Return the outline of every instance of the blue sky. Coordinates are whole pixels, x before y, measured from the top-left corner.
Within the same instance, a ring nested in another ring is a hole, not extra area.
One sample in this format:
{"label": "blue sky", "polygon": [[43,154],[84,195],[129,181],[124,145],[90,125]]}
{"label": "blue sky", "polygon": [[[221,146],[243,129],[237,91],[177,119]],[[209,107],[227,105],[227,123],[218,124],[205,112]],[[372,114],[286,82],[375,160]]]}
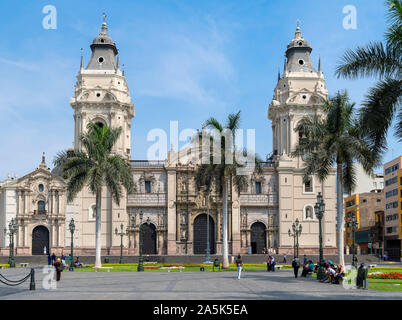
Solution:
{"label": "blue sky", "polygon": [[[188,0],[80,1],[13,1],[3,0],[0,4],[0,27],[2,31],[0,57],[0,112],[1,116],[0,137],[0,180],[6,178],[8,173],[21,176],[37,168],[44,150],[49,167],[57,151],[71,147],[73,139],[73,111],[69,104],[80,62],[80,49],[84,47],[84,57],[86,64],[90,56],[90,44],[100,30],[102,13],[106,11],[109,33],[120,49],[120,63],[125,65],[126,76],[136,111],[132,126],[132,159],[145,159],[148,147],[153,143],[146,141],[147,133],[154,128],[169,129],[169,120],[179,120],[179,130],[187,128],[199,128],[206,119],[213,116],[223,121],[229,113],[242,110],[242,128],[256,128],[256,152],[263,157],[272,151],[271,123],[267,118],[267,108],[272,98],[277,79],[278,68],[282,69],[286,45],[294,36],[296,20],[300,18],[302,34],[313,48],[312,59],[316,66],[320,55],[330,95],[341,89],[347,88],[353,101],[359,105],[373,80],[339,80],[334,75],[335,67],[345,49],[363,45],[372,40],[382,40],[386,26],[384,2],[379,0],[348,0],[344,1],[294,0],[192,1]],[[57,8],[57,30],[47,30],[42,27],[43,7],[50,4]],[[341,10],[347,5],[354,5],[357,10],[357,30],[345,30],[341,24],[345,16]],[[391,134],[389,138],[389,150],[384,156],[385,162],[400,154],[402,145]]]}

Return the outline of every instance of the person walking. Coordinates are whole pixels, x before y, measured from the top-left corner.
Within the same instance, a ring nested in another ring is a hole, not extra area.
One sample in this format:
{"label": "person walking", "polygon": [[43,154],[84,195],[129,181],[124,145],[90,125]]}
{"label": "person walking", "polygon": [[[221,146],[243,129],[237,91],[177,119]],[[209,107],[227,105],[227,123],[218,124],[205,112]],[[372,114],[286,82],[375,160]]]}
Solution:
{"label": "person walking", "polygon": [[54,266],[56,270],[56,281],[60,281],[61,277],[61,272],[63,271],[63,267],[61,261],[60,257],[59,259],[58,257],[56,261],[54,264]]}
{"label": "person walking", "polygon": [[283,263],[284,263],[288,262],[286,260],[286,255],[287,254],[283,255]]}
{"label": "person walking", "polygon": [[271,259],[272,259],[270,255],[269,255],[267,259],[267,271],[268,273],[271,269]]}
{"label": "person walking", "polygon": [[239,254],[236,260],[237,272],[237,279],[240,279],[241,275],[242,268],[243,266],[243,262],[241,258],[240,254]]}
{"label": "person walking", "polygon": [[275,272],[275,266],[276,264],[274,256],[272,256],[271,261],[271,271],[274,272]]}
{"label": "person walking", "polygon": [[55,253],[52,253],[51,259],[52,263],[53,266],[56,261],[56,257]]}
{"label": "person walking", "polygon": [[61,261],[63,268],[63,270],[66,266],[66,257],[63,253],[61,257]]}
{"label": "person walking", "polygon": [[292,266],[294,270],[295,279],[296,277],[297,279],[298,273],[298,269],[299,271],[300,265],[299,258],[294,258],[292,262]]}
{"label": "person walking", "polygon": [[52,258],[49,252],[48,254],[48,265],[52,265]]}

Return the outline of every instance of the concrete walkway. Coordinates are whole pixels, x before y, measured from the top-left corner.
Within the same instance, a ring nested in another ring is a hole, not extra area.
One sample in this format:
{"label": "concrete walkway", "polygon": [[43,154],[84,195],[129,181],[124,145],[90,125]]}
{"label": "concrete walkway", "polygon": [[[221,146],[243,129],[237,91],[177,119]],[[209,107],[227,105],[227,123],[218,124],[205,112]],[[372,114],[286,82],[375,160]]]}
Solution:
{"label": "concrete walkway", "polygon": [[[46,275],[42,267],[38,267],[35,272],[36,284],[36,291],[29,291],[29,281],[17,287],[8,287],[0,283],[0,300],[50,299],[65,300],[111,299],[122,300],[132,299],[137,300],[143,299],[148,300],[205,300],[250,299],[257,300],[288,299],[292,300],[305,299],[334,299],[338,300],[361,299],[402,299],[402,292],[382,292],[352,289],[346,290],[340,285],[334,285],[319,283],[313,279],[299,278],[295,279],[291,270],[283,270],[270,273],[263,271],[246,271],[242,273],[242,280],[237,280],[235,272],[133,272],[63,272],[62,279],[57,285],[57,290],[44,290],[42,281]],[[21,278],[28,273],[30,269],[17,269],[1,270],[1,274],[14,280]]]}

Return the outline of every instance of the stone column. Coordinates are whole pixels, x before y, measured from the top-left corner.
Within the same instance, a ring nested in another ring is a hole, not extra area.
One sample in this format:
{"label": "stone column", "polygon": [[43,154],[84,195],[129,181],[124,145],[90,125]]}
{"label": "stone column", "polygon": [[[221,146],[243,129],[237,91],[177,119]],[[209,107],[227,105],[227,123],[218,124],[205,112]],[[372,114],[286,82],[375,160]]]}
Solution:
{"label": "stone column", "polygon": [[232,254],[235,254],[240,253],[241,249],[241,244],[240,225],[241,221],[240,212],[240,204],[238,192],[236,191],[234,186],[233,185],[232,192],[232,204],[231,225],[231,230],[232,250]]}
{"label": "stone column", "polygon": [[23,208],[22,213],[25,214],[26,212],[26,191],[24,191],[23,194]]}
{"label": "stone column", "polygon": [[167,221],[168,225],[167,227],[168,231],[168,235],[167,254],[172,255],[176,254],[177,224],[178,226],[181,220],[177,220],[176,209],[176,172],[174,168],[168,168],[167,175],[167,180],[168,189],[167,187],[168,195],[167,193],[168,217]]}
{"label": "stone column", "polygon": [[218,207],[217,208],[217,229],[216,227],[217,231],[217,241],[222,241],[221,236],[221,227],[222,215],[222,211],[221,213],[222,208]]}
{"label": "stone column", "polygon": [[18,190],[16,190],[16,215],[18,216],[20,213],[20,193],[22,193]]}

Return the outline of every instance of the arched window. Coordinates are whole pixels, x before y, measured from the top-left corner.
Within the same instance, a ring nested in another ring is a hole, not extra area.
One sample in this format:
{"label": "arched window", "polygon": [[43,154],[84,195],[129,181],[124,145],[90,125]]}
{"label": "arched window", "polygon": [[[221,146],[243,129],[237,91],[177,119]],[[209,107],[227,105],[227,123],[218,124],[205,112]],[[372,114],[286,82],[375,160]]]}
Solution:
{"label": "arched window", "polygon": [[88,221],[95,221],[96,219],[96,204],[93,204],[89,206],[88,211]]}
{"label": "arched window", "polygon": [[306,205],[304,209],[304,220],[313,220],[315,219],[314,214],[314,209],[312,205]]}
{"label": "arched window", "polygon": [[38,214],[42,214],[46,213],[46,205],[44,201],[38,201]]}

